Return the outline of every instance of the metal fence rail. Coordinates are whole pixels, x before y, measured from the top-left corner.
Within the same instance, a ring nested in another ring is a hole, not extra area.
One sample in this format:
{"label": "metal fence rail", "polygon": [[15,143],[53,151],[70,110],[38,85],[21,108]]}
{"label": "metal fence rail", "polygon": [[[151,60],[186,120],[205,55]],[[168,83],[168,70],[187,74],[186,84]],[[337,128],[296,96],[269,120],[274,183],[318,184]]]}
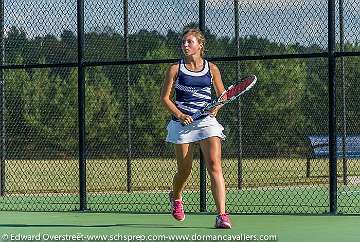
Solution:
{"label": "metal fence rail", "polygon": [[[71,0],[52,1],[0,0],[0,11],[0,62],[0,150],[0,210],[54,211],[75,210],[138,212],[168,212],[167,196],[176,167],[172,147],[164,141],[169,115],[159,103],[159,93],[166,67],[180,58],[180,35],[185,26],[198,26],[207,35],[206,56],[219,66],[226,87],[232,80],[248,74],[257,74],[259,82],[252,92],[237,103],[226,107],[229,112],[218,115],[228,138],[223,144],[223,168],[226,182],[228,211],[232,213],[306,213],[359,214],[360,160],[347,157],[347,143],[336,146],[336,136],[359,135],[359,72],[359,0],[305,0],[289,1],[281,0],[245,1],[233,0],[197,1],[150,0],[97,1]],[[201,154],[197,151],[192,175],[186,187],[185,204],[187,212],[215,211]],[[307,161],[312,151],[307,138],[312,135],[328,135],[330,143],[328,159],[315,159],[311,161],[311,176],[307,176]],[[336,158],[336,151],[342,149],[343,158]]]}

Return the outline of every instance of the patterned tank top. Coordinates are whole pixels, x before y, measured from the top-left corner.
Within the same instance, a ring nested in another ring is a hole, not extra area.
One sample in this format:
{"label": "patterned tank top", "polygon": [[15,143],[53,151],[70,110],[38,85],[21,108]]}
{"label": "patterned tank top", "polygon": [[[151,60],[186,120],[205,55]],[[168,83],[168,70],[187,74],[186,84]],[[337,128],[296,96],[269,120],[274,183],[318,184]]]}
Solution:
{"label": "patterned tank top", "polygon": [[[207,104],[211,102],[211,94],[212,78],[208,61],[204,59],[203,69],[197,72],[195,71],[191,71],[187,69],[183,60],[179,60],[179,68],[178,75],[175,86],[175,103],[178,109],[182,112],[188,115],[192,115],[193,114],[202,108]],[[197,118],[200,119],[206,116],[206,114]],[[173,120],[179,120],[173,116]]]}

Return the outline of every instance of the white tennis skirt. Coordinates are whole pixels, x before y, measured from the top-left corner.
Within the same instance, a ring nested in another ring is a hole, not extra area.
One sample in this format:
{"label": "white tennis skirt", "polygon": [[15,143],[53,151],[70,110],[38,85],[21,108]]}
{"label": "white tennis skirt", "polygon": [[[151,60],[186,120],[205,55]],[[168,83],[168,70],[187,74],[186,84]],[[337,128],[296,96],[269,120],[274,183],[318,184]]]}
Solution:
{"label": "white tennis skirt", "polygon": [[202,119],[197,120],[188,125],[183,125],[179,122],[172,120],[168,123],[167,128],[168,133],[167,136],[166,141],[171,143],[178,144],[190,143],[202,140],[207,138],[216,136],[224,140],[226,136],[222,132],[224,129],[222,125],[217,121],[215,117],[208,116]]}

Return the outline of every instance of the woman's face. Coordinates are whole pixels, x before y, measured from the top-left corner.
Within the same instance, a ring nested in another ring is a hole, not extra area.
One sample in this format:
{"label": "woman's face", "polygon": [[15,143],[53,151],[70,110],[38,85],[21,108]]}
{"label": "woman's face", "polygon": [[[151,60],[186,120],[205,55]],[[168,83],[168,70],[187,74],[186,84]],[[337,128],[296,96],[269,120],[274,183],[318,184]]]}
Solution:
{"label": "woman's face", "polygon": [[203,48],[203,44],[199,43],[198,39],[193,35],[191,33],[186,35],[185,35],[182,40],[182,44],[181,46],[182,50],[185,55],[186,56],[190,56],[195,54],[199,54],[200,56],[201,51],[202,46]]}

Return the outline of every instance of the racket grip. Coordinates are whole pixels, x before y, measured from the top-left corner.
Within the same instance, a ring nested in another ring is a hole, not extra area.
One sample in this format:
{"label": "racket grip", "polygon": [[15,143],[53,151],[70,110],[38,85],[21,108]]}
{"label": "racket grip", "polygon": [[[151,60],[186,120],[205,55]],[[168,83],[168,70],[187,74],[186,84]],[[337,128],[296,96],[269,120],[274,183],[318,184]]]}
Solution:
{"label": "racket grip", "polygon": [[[203,111],[199,111],[195,113],[190,117],[194,120],[198,118],[202,115],[203,115]],[[181,123],[184,127],[186,125],[182,123]]]}
{"label": "racket grip", "polygon": [[195,113],[191,116],[193,120],[194,120],[200,117],[203,113],[202,111],[199,111]]}

